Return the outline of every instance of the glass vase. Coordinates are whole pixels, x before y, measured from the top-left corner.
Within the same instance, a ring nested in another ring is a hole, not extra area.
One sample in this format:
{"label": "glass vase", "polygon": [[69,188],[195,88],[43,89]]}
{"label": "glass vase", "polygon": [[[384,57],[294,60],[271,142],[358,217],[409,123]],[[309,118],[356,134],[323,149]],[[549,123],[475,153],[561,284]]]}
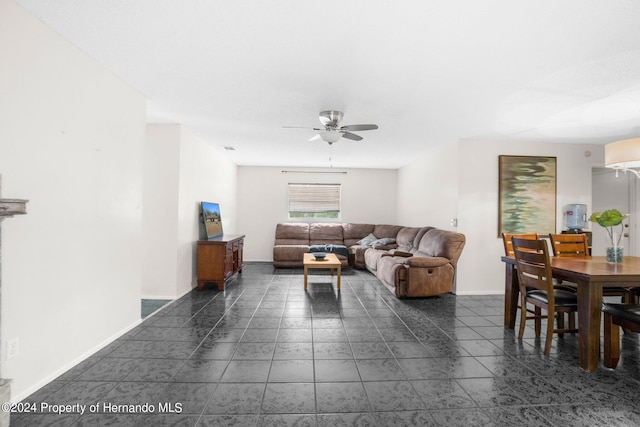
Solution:
{"label": "glass vase", "polygon": [[623,247],[621,246],[616,247],[612,246],[607,246],[606,249],[606,258],[607,262],[612,263],[622,263],[623,261]]}

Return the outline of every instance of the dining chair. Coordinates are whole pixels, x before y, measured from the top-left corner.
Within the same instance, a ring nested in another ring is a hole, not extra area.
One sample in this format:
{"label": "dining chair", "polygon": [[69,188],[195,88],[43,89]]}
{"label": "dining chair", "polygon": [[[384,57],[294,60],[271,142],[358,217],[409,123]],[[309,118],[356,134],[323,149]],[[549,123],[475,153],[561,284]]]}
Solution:
{"label": "dining chair", "polygon": [[[539,233],[525,233],[521,234],[509,233],[502,233],[504,247],[506,256],[513,256],[513,247],[511,239],[514,237],[532,240],[539,240]],[[565,290],[564,291],[577,293],[577,288],[572,284],[564,284],[560,281],[554,279],[554,285],[555,289]],[[575,316],[572,312],[568,314],[570,328],[575,328]],[[559,327],[563,324],[563,319],[559,319],[560,322]],[[529,309],[528,311],[532,313],[535,311]],[[561,313],[558,317],[562,317]]]}
{"label": "dining chair", "polygon": [[549,236],[553,253],[554,256],[575,257],[582,257],[589,256],[588,240],[586,234],[560,234],[550,233]]}
{"label": "dining chair", "polygon": [[603,303],[602,309],[604,316],[604,358],[603,362],[606,367],[611,368],[616,368],[620,357],[620,326],[626,331],[640,332],[640,306],[636,304],[623,304]]}
{"label": "dining chair", "polygon": [[[588,245],[588,239],[586,234],[556,234],[550,233],[549,236],[554,256],[563,257],[586,257],[590,256]],[[621,297],[623,303],[631,303],[635,301],[635,295],[634,290],[638,288],[628,287],[624,288],[616,287],[603,287],[603,296],[617,296]],[[565,286],[576,286],[565,283],[564,283]]]}
{"label": "dining chair", "polygon": [[[549,355],[553,333],[563,334],[569,332],[573,333],[578,331],[575,327],[564,328],[564,313],[577,313],[577,294],[560,289],[555,289],[553,280],[548,247],[544,240],[535,240],[513,237],[512,242],[519,281],[521,300],[521,314],[518,340],[523,338],[526,320],[533,319],[536,338],[541,335],[541,319],[547,319],[547,328],[544,354]],[[527,303],[534,306],[534,316],[528,316]],[[558,327],[554,328],[553,318],[557,318]],[[542,310],[546,310],[546,314],[542,314]]]}
{"label": "dining chair", "polygon": [[[506,256],[513,256],[513,244],[511,240],[514,236],[520,239],[537,240],[541,237],[538,233],[523,233],[519,234],[513,233],[502,233],[502,242],[504,246],[504,252]],[[554,279],[554,285],[556,289],[561,289],[568,292],[577,292],[575,285],[563,285],[561,281]],[[570,327],[575,327],[575,316],[569,313],[569,323]],[[528,310],[532,313],[534,311]]]}
{"label": "dining chair", "polygon": [[502,236],[505,253],[506,256],[512,256],[514,255],[512,242],[512,238],[515,237],[523,239],[536,240],[540,239],[538,233],[522,233],[518,234],[514,233],[502,233]]}
{"label": "dining chair", "polygon": [[[538,233],[502,233],[503,244],[505,252],[505,256],[509,256],[513,257],[514,255],[512,240],[513,237],[524,239],[533,240],[538,240],[539,238]],[[531,308],[526,310],[531,313],[536,313]],[[522,308],[518,305],[517,310]]]}
{"label": "dining chair", "polygon": [[[506,256],[513,256],[513,245],[511,240],[513,237],[526,239],[531,240],[539,240],[539,233],[517,234],[510,234],[504,233],[502,234],[505,251]],[[564,290],[570,292],[577,292],[575,285],[570,284],[566,285],[562,284],[562,282],[554,279],[554,285],[556,289]],[[554,253],[555,256],[555,250]]]}

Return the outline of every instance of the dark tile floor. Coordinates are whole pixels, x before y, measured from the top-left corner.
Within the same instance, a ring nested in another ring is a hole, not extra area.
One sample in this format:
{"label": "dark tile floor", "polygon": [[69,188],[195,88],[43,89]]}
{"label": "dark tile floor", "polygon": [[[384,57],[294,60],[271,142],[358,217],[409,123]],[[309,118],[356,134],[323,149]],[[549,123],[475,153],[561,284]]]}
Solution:
{"label": "dark tile floor", "polygon": [[145,318],[161,308],[165,305],[172,301],[167,299],[141,299],[141,318]]}
{"label": "dark tile floor", "polygon": [[[303,290],[301,270],[274,270],[270,264],[251,262],[225,292],[195,291],[164,307],[136,328],[24,400],[41,410],[65,409],[67,414],[13,414],[11,426],[126,426],[130,425],[227,426],[465,426],[515,425],[538,426],[605,426],[640,425],[640,347],[637,333],[623,337],[624,352],[618,369],[585,373],[577,367],[577,335],[554,339],[551,357],[542,356],[541,343],[529,328],[526,339],[519,343],[512,331],[503,329],[503,296],[444,296],[422,299],[398,300],[367,271],[344,270],[341,293],[335,293],[335,279],[320,270],[311,275],[308,293]],[[56,407],[55,405],[87,405],[82,416],[77,407]]]}

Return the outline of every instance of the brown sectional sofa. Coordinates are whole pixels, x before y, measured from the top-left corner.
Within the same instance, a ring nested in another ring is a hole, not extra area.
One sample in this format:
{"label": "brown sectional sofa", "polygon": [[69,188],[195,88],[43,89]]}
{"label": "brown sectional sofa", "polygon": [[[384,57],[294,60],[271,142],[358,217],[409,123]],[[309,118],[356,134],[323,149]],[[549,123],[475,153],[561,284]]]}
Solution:
{"label": "brown sectional sofa", "polygon": [[[322,223],[283,223],[276,226],[275,242],[273,252],[273,267],[302,267],[303,255],[314,245],[345,245],[350,256],[337,255],[344,267],[350,266],[361,269],[367,269],[377,277],[382,283],[399,297],[419,297],[443,294],[452,291],[457,263],[465,244],[465,236],[459,233],[428,227],[406,227],[393,225]],[[369,234],[382,241],[375,241],[372,246],[358,244]]]}

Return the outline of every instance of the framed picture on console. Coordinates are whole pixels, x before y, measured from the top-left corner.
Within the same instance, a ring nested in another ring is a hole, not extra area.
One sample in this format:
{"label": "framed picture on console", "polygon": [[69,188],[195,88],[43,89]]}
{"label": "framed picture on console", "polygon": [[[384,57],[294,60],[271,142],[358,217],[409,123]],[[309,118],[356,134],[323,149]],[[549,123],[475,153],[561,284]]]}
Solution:
{"label": "framed picture on console", "polygon": [[498,237],[501,237],[502,233],[537,233],[543,235],[556,232],[556,178],[557,174],[556,157],[499,155],[499,202]]}
{"label": "framed picture on console", "polygon": [[223,235],[223,229],[221,220],[220,207],[218,203],[206,202],[202,201],[201,204],[201,216],[206,232],[206,238],[209,239]]}

